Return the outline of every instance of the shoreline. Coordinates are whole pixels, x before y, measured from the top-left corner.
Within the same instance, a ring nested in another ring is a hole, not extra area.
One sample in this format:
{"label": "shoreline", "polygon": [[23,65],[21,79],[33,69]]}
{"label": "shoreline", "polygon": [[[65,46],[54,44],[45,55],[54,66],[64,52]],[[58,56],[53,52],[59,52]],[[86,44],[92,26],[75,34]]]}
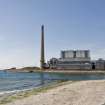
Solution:
{"label": "shoreline", "polygon": [[99,70],[95,71],[85,71],[73,70],[55,70],[53,71],[49,70],[47,70],[42,72],[44,72],[48,73],[46,72],[51,73],[63,73],[67,74],[65,73],[70,74],[105,74],[105,71],[100,70],[98,71]]}
{"label": "shoreline", "polygon": [[[105,80],[88,80],[90,81],[86,81],[70,82],[65,82],[61,85],[51,88],[52,87],[48,88],[43,89],[45,90],[40,90],[40,89],[35,93],[31,92],[31,96],[30,93],[30,92],[24,95],[24,94],[22,95],[21,93],[20,98],[19,96],[17,100],[16,97],[11,97],[15,100],[10,103],[4,104],[7,105],[36,105],[34,104],[39,105],[43,105],[41,104],[46,105],[104,105],[105,103]],[[21,96],[24,96],[24,98],[21,98]]]}
{"label": "shoreline", "polygon": [[33,71],[25,70],[18,69],[14,70],[5,70],[3,71],[10,72],[21,72],[25,73],[23,72],[30,73],[40,72],[47,73],[59,73],[72,74],[105,74],[105,71],[103,70],[31,70]]}
{"label": "shoreline", "polygon": [[3,94],[0,94],[0,105],[4,105],[11,102],[15,100],[21,99],[22,98],[23,99],[29,96],[38,94],[42,92],[44,92],[51,89],[64,85],[70,83],[74,82],[72,81],[64,81],[60,80],[52,83],[46,84],[48,85],[43,85],[38,87],[34,87],[29,89],[20,90],[12,91],[9,92],[9,91]]}
{"label": "shoreline", "polygon": [[36,87],[30,88],[32,89],[19,90],[18,92],[18,90],[11,92],[13,93],[7,92],[6,94],[0,95],[0,105],[4,105],[8,103],[12,102],[19,99],[23,99],[32,95],[36,95],[40,93],[45,92],[48,90],[61,86],[69,83],[73,83],[73,81],[64,81],[66,82],[62,81],[57,81],[59,82],[54,82],[47,85],[42,86],[38,87],[34,88]]}

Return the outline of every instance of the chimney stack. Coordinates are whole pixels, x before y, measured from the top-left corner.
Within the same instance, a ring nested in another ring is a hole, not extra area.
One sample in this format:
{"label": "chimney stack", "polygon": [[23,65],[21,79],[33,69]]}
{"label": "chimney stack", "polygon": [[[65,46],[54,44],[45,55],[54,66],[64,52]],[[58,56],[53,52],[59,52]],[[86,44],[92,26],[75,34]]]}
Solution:
{"label": "chimney stack", "polygon": [[41,53],[40,64],[40,68],[43,69],[44,69],[45,65],[45,61],[44,48],[44,25],[42,25],[41,28]]}

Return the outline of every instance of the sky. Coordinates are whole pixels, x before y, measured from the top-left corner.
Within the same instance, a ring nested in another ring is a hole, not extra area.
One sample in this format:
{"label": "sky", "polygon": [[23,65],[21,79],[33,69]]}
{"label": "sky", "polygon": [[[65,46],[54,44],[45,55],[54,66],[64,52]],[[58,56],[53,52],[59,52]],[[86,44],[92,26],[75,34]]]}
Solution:
{"label": "sky", "polygon": [[92,59],[96,59],[101,58],[105,59],[105,0],[0,0],[0,68],[16,67],[33,66],[39,66],[40,62],[40,41],[41,29],[41,25],[44,24],[45,28],[45,53],[46,61],[53,57],[55,57],[59,58],[60,56],[60,52],[61,50],[80,49],[90,50],[91,56]]}

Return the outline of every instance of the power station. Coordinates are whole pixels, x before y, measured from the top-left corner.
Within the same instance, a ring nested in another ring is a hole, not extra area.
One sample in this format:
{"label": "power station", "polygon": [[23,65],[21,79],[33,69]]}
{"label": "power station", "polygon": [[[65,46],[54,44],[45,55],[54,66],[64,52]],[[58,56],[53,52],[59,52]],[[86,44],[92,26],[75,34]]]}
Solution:
{"label": "power station", "polygon": [[95,60],[91,60],[90,51],[88,50],[65,50],[61,51],[60,57],[58,58],[51,58],[46,64],[45,61],[45,57],[44,46],[45,48],[44,43],[44,25],[42,25],[41,28],[41,52],[40,67],[41,69],[45,69],[47,68],[55,70],[57,69],[58,70],[105,70],[105,60],[101,59]]}

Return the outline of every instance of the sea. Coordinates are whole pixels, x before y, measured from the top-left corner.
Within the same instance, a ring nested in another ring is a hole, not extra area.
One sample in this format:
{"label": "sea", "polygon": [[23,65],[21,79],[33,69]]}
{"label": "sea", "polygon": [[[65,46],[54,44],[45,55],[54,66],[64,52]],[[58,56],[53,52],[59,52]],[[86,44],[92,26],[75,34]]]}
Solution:
{"label": "sea", "polygon": [[9,72],[4,70],[0,70],[0,96],[8,93],[13,93],[21,91],[28,90],[35,88],[42,87],[40,86],[45,86],[53,83],[57,83],[59,81],[74,80],[72,81],[83,80],[104,80],[105,78],[105,74],[79,74],[73,75],[75,74],[70,75],[72,74],[62,73],[48,73],[36,72],[32,73],[20,72]]}

